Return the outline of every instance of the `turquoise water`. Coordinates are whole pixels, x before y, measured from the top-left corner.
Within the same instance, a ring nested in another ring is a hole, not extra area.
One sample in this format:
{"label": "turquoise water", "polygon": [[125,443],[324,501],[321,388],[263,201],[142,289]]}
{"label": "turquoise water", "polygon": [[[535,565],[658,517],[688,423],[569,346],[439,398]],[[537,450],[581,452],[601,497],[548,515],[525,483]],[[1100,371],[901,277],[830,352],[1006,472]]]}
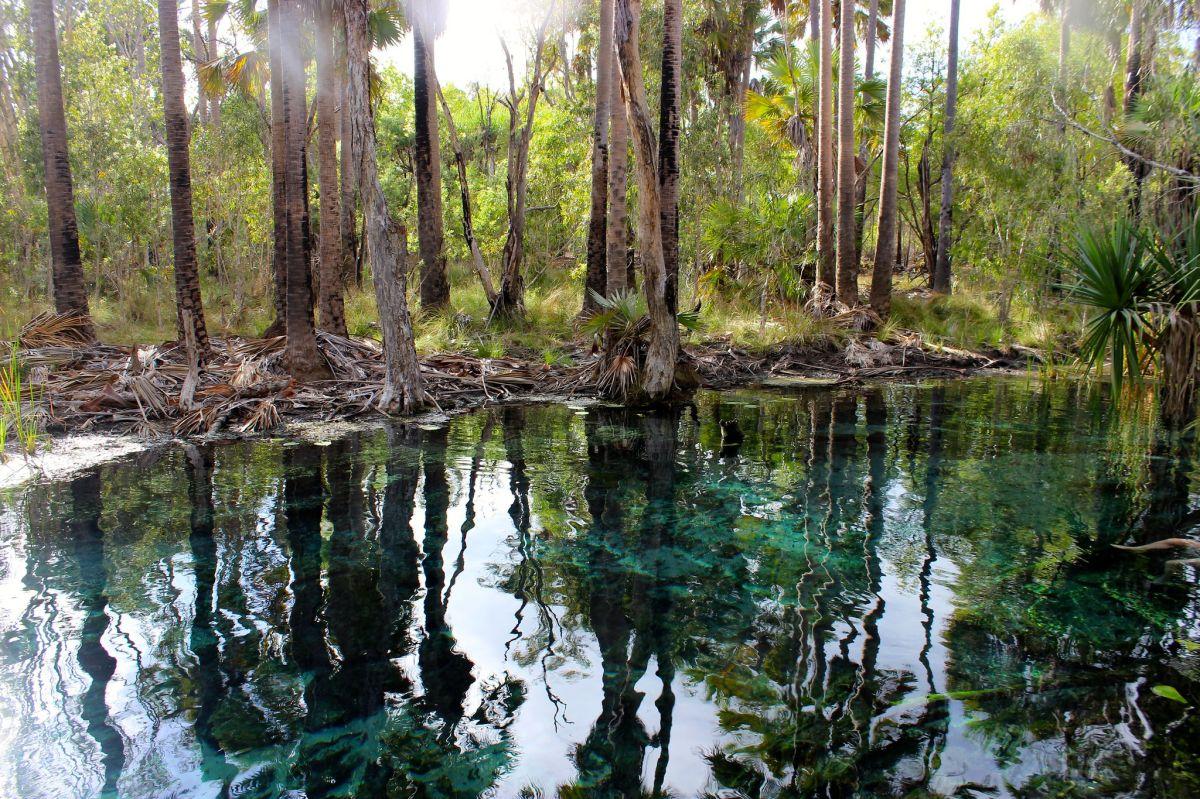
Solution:
{"label": "turquoise water", "polygon": [[171,450],[101,467],[68,482],[28,487],[0,505],[0,797],[437,797],[448,796],[995,797],[1200,796],[1200,665],[1196,568],[1164,554],[1134,555],[1111,547],[1185,534],[1200,521],[1192,465],[1135,424],[1113,425],[1104,399],[1070,384],[991,380],[871,389],[701,394],[695,406],[659,414],[556,405],[496,408],[433,425],[378,429],[312,445],[275,440]]}

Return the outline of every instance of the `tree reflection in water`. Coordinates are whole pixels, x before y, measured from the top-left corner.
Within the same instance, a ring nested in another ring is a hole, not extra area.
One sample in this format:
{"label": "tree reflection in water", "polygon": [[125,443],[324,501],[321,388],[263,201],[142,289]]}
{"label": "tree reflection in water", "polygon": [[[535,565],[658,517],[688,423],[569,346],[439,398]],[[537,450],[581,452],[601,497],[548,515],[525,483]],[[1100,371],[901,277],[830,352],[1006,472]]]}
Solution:
{"label": "tree reflection in water", "polygon": [[848,391],[706,394],[691,408],[637,412],[618,408],[500,407],[437,425],[398,425],[321,444],[266,442],[191,447],[143,464],[110,465],[63,485],[36,486],[6,501],[0,551],[6,601],[0,608],[0,688],[20,712],[3,746],[23,746],[0,788],[19,796],[161,795],[422,797],[515,796],[1179,796],[1200,794],[1196,717],[1162,686],[1200,702],[1194,566],[1164,567],[1165,557],[1121,553],[1110,546],[1190,533],[1200,520],[1190,451],[1135,425],[1115,426],[1104,403],[1077,386],[994,381]]}

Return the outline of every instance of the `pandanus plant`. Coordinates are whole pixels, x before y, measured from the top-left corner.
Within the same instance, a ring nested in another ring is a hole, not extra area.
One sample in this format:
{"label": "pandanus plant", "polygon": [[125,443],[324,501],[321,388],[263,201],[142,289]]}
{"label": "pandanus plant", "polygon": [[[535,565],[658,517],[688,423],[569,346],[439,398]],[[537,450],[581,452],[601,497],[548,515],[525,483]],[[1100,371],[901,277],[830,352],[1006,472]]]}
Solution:
{"label": "pandanus plant", "polygon": [[[644,296],[638,292],[629,291],[606,297],[594,292],[592,299],[599,308],[585,319],[582,328],[585,333],[593,337],[596,351],[602,356],[593,365],[592,377],[601,393],[606,397],[624,402],[638,398],[642,394],[640,381],[650,343],[651,323]],[[697,331],[700,326],[700,305],[691,310],[679,312],[676,316],[678,323],[685,331]]]}
{"label": "pandanus plant", "polygon": [[1197,412],[1197,380],[1200,369],[1200,213],[1195,216],[1188,228],[1175,236],[1159,231],[1141,231],[1125,220],[1106,230],[1081,233],[1069,260],[1077,275],[1077,283],[1068,288],[1071,298],[1095,312],[1089,319],[1078,355],[1091,369],[1111,364],[1111,384],[1115,394],[1128,385],[1141,385],[1149,375],[1157,376],[1161,420],[1168,429],[1182,429],[1195,421]]}

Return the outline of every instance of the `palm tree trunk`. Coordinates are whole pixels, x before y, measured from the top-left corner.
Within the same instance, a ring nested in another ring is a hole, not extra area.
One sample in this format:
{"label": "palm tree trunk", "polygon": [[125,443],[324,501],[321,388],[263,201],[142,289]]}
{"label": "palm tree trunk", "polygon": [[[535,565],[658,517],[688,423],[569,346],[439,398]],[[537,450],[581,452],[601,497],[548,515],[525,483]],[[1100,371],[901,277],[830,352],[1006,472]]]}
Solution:
{"label": "palm tree trunk", "polygon": [[[1126,79],[1124,95],[1123,111],[1127,116],[1135,110],[1137,102],[1144,90],[1145,79],[1148,71],[1144,62],[1146,13],[1145,0],[1134,0],[1131,7],[1130,26],[1126,67]],[[1130,156],[1125,159],[1133,178],[1133,188],[1130,198],[1130,215],[1135,220],[1140,219],[1141,213],[1143,186],[1150,169],[1141,159]]]}
{"label": "palm tree trunk", "polygon": [[899,147],[903,93],[902,87],[904,46],[905,0],[893,0],[893,13],[891,31],[891,52],[885,116],[884,145],[877,237],[870,296],[871,307],[882,320],[890,314],[893,270],[899,247],[898,193]]}
{"label": "palm tree trunk", "polygon": [[286,92],[282,54],[281,4],[288,0],[268,0],[268,21],[270,76],[272,207],[273,248],[272,253],[272,273],[274,320],[264,332],[264,338],[284,335],[286,330],[287,268],[287,224],[285,170],[285,130],[284,99]]}
{"label": "palm tree trunk", "polygon": [[[207,41],[206,56],[209,61],[214,61],[220,58],[217,34],[217,22],[215,18],[209,18],[207,22]],[[209,112],[209,122],[214,129],[219,129],[221,124],[221,95],[214,95],[209,98],[210,107]]]}
{"label": "palm tree trunk", "polygon": [[611,127],[609,147],[609,170],[607,188],[606,271],[606,294],[610,299],[633,289],[628,267],[627,202],[629,145],[629,125],[620,62],[615,57],[612,61],[612,82]]}
{"label": "palm tree trunk", "polygon": [[30,0],[30,12],[34,41],[39,127],[44,161],[53,291],[56,311],[81,317],[86,323],[80,328],[89,340],[94,338],[79,247],[72,178],[67,146],[67,138],[53,0]]}
{"label": "palm tree trunk", "polygon": [[[869,163],[868,137],[864,134],[859,144],[859,157],[864,167],[856,182],[855,246],[856,252],[856,262],[860,267],[863,259],[863,246],[866,221],[866,204],[870,174]],[[870,0],[865,45],[864,78],[869,81],[875,78],[875,53],[878,35],[878,0]]]}
{"label": "palm tree trunk", "polygon": [[818,140],[817,244],[818,273],[813,306],[818,309],[834,296],[837,270],[834,240],[834,216],[833,103],[832,68],[832,15],[831,0],[820,0],[820,18]]}
{"label": "palm tree trunk", "polygon": [[[291,376],[299,382],[330,377],[330,370],[317,346],[313,316],[312,289],[307,212],[306,146],[307,136],[306,79],[303,59],[298,56],[283,58],[284,163],[287,252],[286,257],[286,357]],[[281,0],[279,10],[281,42],[300,42],[300,22],[301,8],[297,0]]]}
{"label": "palm tree trunk", "polygon": [[436,101],[433,89],[435,82],[433,33],[423,24],[415,24],[414,29],[415,163],[418,206],[418,236],[421,261],[420,296],[422,307],[433,310],[446,307],[449,302],[449,288],[442,221],[441,179]]}
{"label": "palm tree trunk", "polygon": [[[670,324],[677,330],[675,318],[678,305],[679,241],[679,221],[678,214],[680,169],[679,164],[682,73],[682,0],[664,0],[664,25],[660,96],[659,153],[658,163],[662,222],[663,255],[665,274],[664,300],[671,319]],[[675,353],[671,353],[670,368],[673,374]]]}
{"label": "palm tree trunk", "polygon": [[1200,378],[1200,321],[1197,317],[1197,307],[1195,303],[1186,303],[1175,309],[1170,316],[1164,336],[1163,359],[1163,371],[1160,392],[1160,414],[1164,427],[1173,431],[1182,430],[1197,419],[1197,391]]}
{"label": "palm tree trunk", "polygon": [[582,311],[586,315],[594,312],[599,308],[594,296],[603,296],[607,288],[606,237],[608,218],[607,197],[610,155],[609,132],[612,102],[612,85],[614,52],[613,43],[613,0],[600,0],[599,39],[597,57],[597,71],[591,179],[591,208],[587,246],[587,267]]}
{"label": "palm tree trunk", "polygon": [[937,252],[933,275],[932,288],[935,293],[950,294],[952,290],[951,265],[951,247],[953,243],[952,217],[953,211],[953,173],[955,158],[955,145],[954,138],[957,107],[960,0],[951,0],[950,33],[947,68],[946,106],[943,139],[942,191]]}
{"label": "palm tree trunk", "polygon": [[190,135],[187,112],[184,102],[184,80],[180,52],[177,0],[158,0],[161,66],[170,187],[177,319],[177,327],[180,340],[185,341],[194,336],[198,361],[202,364],[208,355],[209,348],[198,277],[190,167]]}
{"label": "palm tree trunk", "polygon": [[337,170],[337,126],[336,91],[337,79],[334,57],[332,0],[320,0],[317,9],[316,51],[317,73],[318,174],[320,193],[320,212],[319,245],[320,251],[318,304],[322,329],[343,337],[347,335],[342,288],[343,255],[341,250],[340,191]]}
{"label": "palm tree trunk", "polygon": [[[358,205],[357,187],[359,180],[357,175],[358,161],[353,152],[351,122],[348,109],[349,99],[347,56],[344,40],[339,50],[340,127],[339,131],[341,168],[340,172],[341,192],[339,220],[342,244],[342,280],[344,286],[349,286],[351,281],[360,286],[362,281],[361,266],[359,262],[356,220]],[[336,23],[345,34],[344,15],[337,15]]]}
{"label": "palm tree trunk", "polygon": [[[642,262],[644,290],[651,324],[650,341],[641,381],[641,390],[651,402],[666,399],[673,389],[675,364],[678,356],[679,340],[677,323],[666,302],[667,282],[663,248],[662,213],[656,139],[646,96],[639,47],[641,0],[617,0],[615,18],[615,34],[629,106],[637,169],[639,210],[638,243]],[[665,26],[664,47],[669,37],[673,39],[672,26]],[[677,11],[679,0],[668,0]],[[676,38],[671,46],[678,46]]]}
{"label": "palm tree trunk", "polygon": [[856,228],[855,222],[857,173],[855,147],[854,113],[855,41],[855,3],[842,0],[839,32],[838,172],[837,247],[837,299],[851,309],[858,304]]}
{"label": "palm tree trunk", "polygon": [[193,52],[197,85],[199,87],[197,102],[197,108],[199,120],[202,125],[207,125],[209,120],[208,107],[208,98],[203,89],[202,66],[208,59],[202,33],[202,23],[201,0],[192,0],[191,16],[193,39]]}
{"label": "palm tree trunk", "polygon": [[377,172],[376,139],[371,113],[369,90],[368,0],[346,0],[344,4],[346,27],[348,77],[346,104],[351,146],[358,156],[359,189],[366,221],[372,275],[375,287],[386,362],[385,382],[377,405],[385,412],[412,412],[425,405],[426,397],[414,343],[412,326],[406,298],[407,248],[404,231],[398,228],[390,217]]}

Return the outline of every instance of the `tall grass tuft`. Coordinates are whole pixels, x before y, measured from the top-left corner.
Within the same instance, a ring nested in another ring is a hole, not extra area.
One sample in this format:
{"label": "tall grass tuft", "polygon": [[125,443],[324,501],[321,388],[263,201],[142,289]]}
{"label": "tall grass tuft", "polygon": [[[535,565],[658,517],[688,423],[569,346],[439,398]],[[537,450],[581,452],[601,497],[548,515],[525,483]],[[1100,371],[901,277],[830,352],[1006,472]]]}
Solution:
{"label": "tall grass tuft", "polygon": [[26,382],[24,372],[16,345],[11,345],[10,353],[0,368],[0,461],[7,458],[10,436],[14,441],[17,449],[25,455],[31,455],[36,451],[41,432],[37,417],[31,410],[33,394],[32,389]]}

